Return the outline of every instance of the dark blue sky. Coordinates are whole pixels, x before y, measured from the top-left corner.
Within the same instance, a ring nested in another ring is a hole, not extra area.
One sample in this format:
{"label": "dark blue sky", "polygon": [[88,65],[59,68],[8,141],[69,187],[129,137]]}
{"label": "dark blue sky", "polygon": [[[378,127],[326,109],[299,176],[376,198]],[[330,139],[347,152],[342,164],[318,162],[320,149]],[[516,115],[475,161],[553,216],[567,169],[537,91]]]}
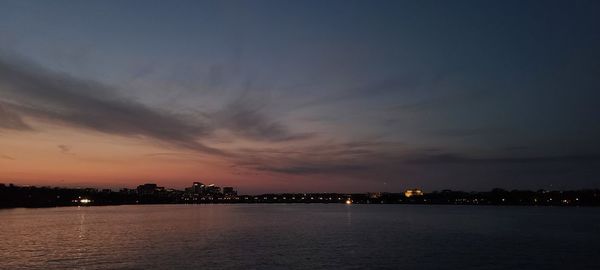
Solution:
{"label": "dark blue sky", "polygon": [[[133,139],[131,143],[163,147],[169,155],[206,157],[211,162],[190,160],[218,170],[206,176],[193,170],[194,177],[206,177],[260,191],[259,185],[274,185],[277,190],[293,189],[306,184],[330,190],[399,189],[406,187],[484,189],[493,187],[524,188],[564,188],[599,187],[600,179],[600,2],[594,1],[26,1],[0,1],[0,121],[0,135],[4,134],[4,168],[8,168],[39,150],[18,148],[11,139],[26,133],[44,134],[42,126],[68,129],[73,137],[63,142],[52,140],[52,144],[68,145],[73,152],[79,149],[77,133]],[[49,172],[25,175],[15,168],[0,180],[31,182]],[[119,184],[121,180],[117,171],[89,183]],[[91,148],[79,154],[91,159],[101,155]],[[178,185],[176,177],[161,175],[158,180]],[[172,168],[179,177],[190,171]],[[58,171],[51,178],[69,179]],[[77,166],[81,160],[63,161]],[[126,173],[133,178],[147,176]]]}

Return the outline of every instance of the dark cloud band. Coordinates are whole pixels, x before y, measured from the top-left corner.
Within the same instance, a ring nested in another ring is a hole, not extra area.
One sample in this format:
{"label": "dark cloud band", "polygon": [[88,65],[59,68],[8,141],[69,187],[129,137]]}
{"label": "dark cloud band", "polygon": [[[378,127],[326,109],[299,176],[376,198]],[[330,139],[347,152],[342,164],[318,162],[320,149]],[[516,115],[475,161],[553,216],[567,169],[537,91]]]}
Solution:
{"label": "dark cloud band", "polygon": [[214,114],[210,114],[210,118],[178,114],[174,112],[159,110],[120,96],[115,89],[97,82],[84,80],[47,70],[26,61],[0,58],[0,128],[22,130],[33,129],[21,118],[25,116],[115,135],[143,137],[165,142],[172,146],[204,153],[227,156],[232,154],[203,144],[199,140],[212,136],[214,129],[225,129],[240,137],[253,140],[268,141],[284,141],[308,138],[310,134],[295,134],[290,132],[285,125],[275,121],[244,103],[237,102]]}

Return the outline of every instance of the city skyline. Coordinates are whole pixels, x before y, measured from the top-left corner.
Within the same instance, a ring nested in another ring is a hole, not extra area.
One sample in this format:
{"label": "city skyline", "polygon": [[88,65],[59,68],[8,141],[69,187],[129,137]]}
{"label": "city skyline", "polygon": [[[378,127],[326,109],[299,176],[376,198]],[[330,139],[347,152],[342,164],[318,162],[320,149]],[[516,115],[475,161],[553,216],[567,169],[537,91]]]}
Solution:
{"label": "city skyline", "polygon": [[1,0],[0,11],[0,183],[37,186],[134,187],[146,181],[180,189],[199,179],[237,188],[245,193],[280,192],[334,192],[401,191],[407,188],[477,190],[496,188],[536,189],[576,189],[600,187],[600,38],[600,3],[596,1],[464,1],[442,2],[379,1],[372,3],[361,1],[186,1],[21,1]]}
{"label": "city skyline", "polygon": [[139,184],[136,189],[122,188],[117,191],[109,189],[43,187],[7,185],[0,183],[0,209],[22,207],[32,208],[45,207],[76,206],[129,205],[168,204],[344,204],[348,205],[357,204],[370,204],[374,205],[385,204],[480,205],[487,206],[492,205],[537,206],[562,206],[566,207],[595,206],[600,206],[600,189],[564,190],[507,190],[495,188],[489,191],[477,192],[473,191],[447,190],[425,192],[420,189],[408,189],[402,192],[355,192],[351,193],[327,192],[287,192],[283,193],[241,194],[233,187],[220,187],[213,184],[206,185],[199,182],[194,182],[191,186],[181,190],[159,186],[154,183]]}

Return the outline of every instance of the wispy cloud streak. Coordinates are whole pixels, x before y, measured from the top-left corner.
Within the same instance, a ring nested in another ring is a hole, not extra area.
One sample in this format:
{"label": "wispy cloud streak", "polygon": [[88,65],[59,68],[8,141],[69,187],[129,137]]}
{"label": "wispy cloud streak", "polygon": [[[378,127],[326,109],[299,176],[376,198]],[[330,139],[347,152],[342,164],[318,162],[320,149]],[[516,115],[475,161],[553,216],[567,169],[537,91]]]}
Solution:
{"label": "wispy cloud streak", "polygon": [[24,129],[28,127],[18,115],[24,115],[45,120],[116,135],[145,137],[169,143],[169,144],[211,154],[225,154],[221,151],[207,146],[197,141],[198,137],[205,136],[210,133],[210,129],[201,123],[170,112],[160,111],[149,107],[137,102],[119,97],[114,90],[107,86],[96,82],[82,80],[63,74],[52,72],[23,61],[8,61],[0,58],[0,101],[4,108],[8,107],[12,110],[3,113],[4,117],[12,121],[9,127]]}
{"label": "wispy cloud streak", "polygon": [[236,101],[218,112],[198,115],[185,115],[171,111],[160,110],[120,96],[114,88],[97,82],[75,78],[66,74],[49,71],[27,61],[0,58],[0,129],[33,130],[23,119],[24,116],[96,131],[109,134],[153,139],[180,148],[188,149],[202,153],[229,156],[233,154],[203,144],[201,139],[213,136],[213,132],[218,129],[225,129],[239,137],[257,141],[286,141],[309,138],[311,133],[292,133],[287,126],[262,113],[258,107],[253,107],[247,102]]}

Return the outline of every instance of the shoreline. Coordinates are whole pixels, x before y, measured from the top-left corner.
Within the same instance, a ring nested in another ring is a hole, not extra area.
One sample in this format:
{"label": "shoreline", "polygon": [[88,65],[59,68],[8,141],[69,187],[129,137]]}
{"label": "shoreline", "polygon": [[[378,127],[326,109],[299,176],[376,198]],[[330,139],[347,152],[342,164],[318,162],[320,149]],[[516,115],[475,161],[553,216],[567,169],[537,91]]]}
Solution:
{"label": "shoreline", "polygon": [[74,205],[59,205],[37,206],[0,206],[0,210],[23,209],[39,209],[48,208],[87,207],[125,206],[150,206],[185,205],[254,205],[346,205],[350,207],[354,205],[362,205],[375,206],[390,205],[403,206],[407,205],[418,206],[462,206],[485,207],[533,207],[550,208],[554,207],[561,208],[593,208],[600,207],[600,205],[564,205],[542,204],[467,204],[435,203],[354,203],[349,205],[344,203],[306,202],[245,202],[224,203],[214,202],[216,203],[148,203],[126,204],[104,204]]}

